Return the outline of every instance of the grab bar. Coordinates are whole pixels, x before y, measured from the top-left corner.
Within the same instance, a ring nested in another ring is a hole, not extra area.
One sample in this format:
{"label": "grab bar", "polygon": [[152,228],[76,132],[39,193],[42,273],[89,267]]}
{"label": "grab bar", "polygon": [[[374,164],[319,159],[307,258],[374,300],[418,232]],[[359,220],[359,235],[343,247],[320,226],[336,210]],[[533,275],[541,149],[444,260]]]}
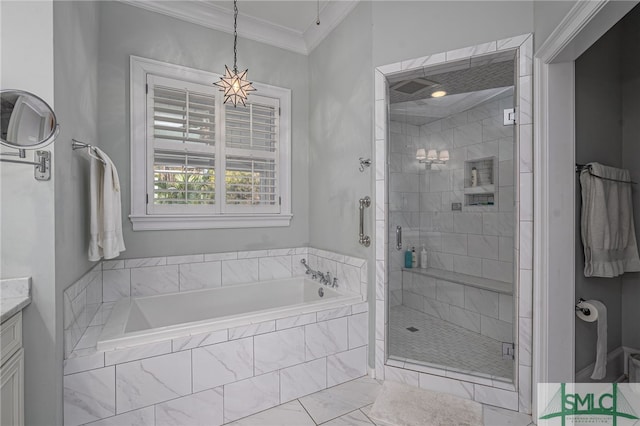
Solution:
{"label": "grab bar", "polygon": [[402,250],[402,227],[398,225],[396,228],[396,249],[399,250],[397,251]]}
{"label": "grab bar", "polygon": [[359,243],[365,247],[369,247],[371,242],[370,237],[364,234],[364,209],[370,207],[371,203],[371,200],[369,196],[365,196],[359,200],[359,221],[360,219],[359,228]]}

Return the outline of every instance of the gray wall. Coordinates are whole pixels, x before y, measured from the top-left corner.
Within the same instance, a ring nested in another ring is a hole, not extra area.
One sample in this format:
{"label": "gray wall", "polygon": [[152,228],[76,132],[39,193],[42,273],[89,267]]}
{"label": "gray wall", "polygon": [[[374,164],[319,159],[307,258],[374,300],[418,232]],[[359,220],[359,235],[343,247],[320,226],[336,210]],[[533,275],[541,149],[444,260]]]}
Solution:
{"label": "gray wall", "polygon": [[[62,374],[61,367],[62,347],[61,326],[58,322],[62,293],[56,291],[54,258],[55,228],[54,196],[55,176],[48,182],[35,181],[33,173],[34,167],[0,162],[0,278],[32,277],[32,303],[23,310],[23,339],[25,367],[25,425],[43,425],[62,424]],[[53,1],[22,2],[0,1],[1,20],[0,49],[1,54],[0,87],[10,89],[22,89],[40,96],[54,108]],[[56,159],[55,146],[50,144],[46,149],[52,152],[54,169]],[[33,159],[33,151],[27,151],[27,159]],[[2,148],[3,153],[9,149]]]}
{"label": "gray wall", "polygon": [[[369,263],[368,273],[370,312],[369,332],[372,339],[375,334],[374,322],[375,290],[375,263],[374,242],[368,249],[358,244],[358,200],[367,195],[371,196],[372,202],[365,215],[365,233],[374,240],[375,196],[373,188],[375,164],[360,174],[358,157],[373,159],[373,79],[371,25],[371,2],[361,2],[310,55],[310,87],[309,218],[309,234],[311,246],[338,252],[367,259]],[[373,365],[374,345],[369,344],[369,364]]]}
{"label": "gray wall", "polygon": [[98,2],[55,1],[54,6],[54,91],[56,99],[56,115],[62,126],[56,145],[55,190],[56,198],[55,202],[56,216],[55,232],[56,256],[56,287],[60,292],[84,275],[95,263],[88,261],[89,221],[89,158],[84,151],[72,152],[70,139],[74,138],[92,143],[97,140],[97,128],[98,22]]}
{"label": "gray wall", "polygon": [[217,252],[265,248],[279,248],[299,246],[308,244],[308,136],[309,84],[308,57],[245,39],[238,39],[238,64],[240,68],[248,68],[251,80],[292,89],[292,211],[294,216],[290,227],[213,230],[169,231],[134,231],[127,217],[130,212],[129,59],[130,54],[219,73],[223,72],[225,64],[231,64],[233,57],[233,39],[231,35],[116,2],[100,2],[100,15],[98,107],[99,116],[98,137],[100,146],[113,160],[117,167],[122,187],[123,233],[127,250],[120,256],[124,258]]}
{"label": "gray wall", "polygon": [[576,3],[574,0],[550,1],[539,1],[537,0],[533,2],[533,14],[535,33],[535,51],[542,45],[557,26]]}
{"label": "gray wall", "polygon": [[[583,164],[594,161],[614,167],[622,167],[622,129],[621,122],[622,112],[621,63],[620,59],[622,35],[620,26],[616,26],[608,32],[575,61],[576,128],[576,162]],[[581,206],[580,185],[576,183],[576,262],[575,291],[576,297],[601,300],[607,307],[608,315],[608,352],[617,348],[622,344],[621,301],[622,278],[584,277],[584,254],[580,236],[580,212]],[[576,372],[595,361],[596,351],[596,323],[587,323],[576,319],[575,328]]]}
{"label": "gray wall", "polygon": [[378,66],[406,59],[414,58],[503,38],[533,32],[533,1],[516,1],[510,2],[492,1],[373,1],[373,65]]}
{"label": "gray wall", "polygon": [[[359,5],[310,55],[310,151],[309,159],[310,211],[309,217],[310,241],[312,246],[360,257],[373,257],[373,246],[366,248],[358,244],[358,200],[366,195],[372,196],[372,176],[374,165],[360,174],[358,157],[372,158],[373,88],[373,70],[371,62],[371,4],[367,2]],[[366,213],[366,234],[372,235],[374,204]]]}
{"label": "gray wall", "polygon": [[[623,41],[622,64],[622,141],[623,167],[630,170],[632,180],[640,183],[640,39],[640,6],[636,6],[622,21],[623,25],[622,33]],[[637,305],[640,300],[640,273],[629,273],[622,276],[622,321],[623,327],[622,341],[624,346],[640,349],[640,310]],[[633,185],[632,190],[636,236],[637,241],[640,241],[640,189],[637,185]]]}

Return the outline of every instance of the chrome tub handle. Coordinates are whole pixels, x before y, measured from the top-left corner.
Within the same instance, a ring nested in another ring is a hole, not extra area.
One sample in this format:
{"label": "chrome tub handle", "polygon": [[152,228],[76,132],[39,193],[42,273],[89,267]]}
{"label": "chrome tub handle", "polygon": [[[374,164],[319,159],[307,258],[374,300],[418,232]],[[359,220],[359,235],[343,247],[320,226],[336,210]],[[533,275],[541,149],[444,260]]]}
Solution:
{"label": "chrome tub handle", "polygon": [[402,227],[398,225],[396,228],[396,250],[400,251],[401,249],[402,251]]}
{"label": "chrome tub handle", "polygon": [[365,247],[369,247],[371,243],[371,237],[364,235],[364,209],[370,207],[371,203],[371,200],[369,196],[365,196],[359,200],[359,217],[360,221],[359,226],[359,243]]}

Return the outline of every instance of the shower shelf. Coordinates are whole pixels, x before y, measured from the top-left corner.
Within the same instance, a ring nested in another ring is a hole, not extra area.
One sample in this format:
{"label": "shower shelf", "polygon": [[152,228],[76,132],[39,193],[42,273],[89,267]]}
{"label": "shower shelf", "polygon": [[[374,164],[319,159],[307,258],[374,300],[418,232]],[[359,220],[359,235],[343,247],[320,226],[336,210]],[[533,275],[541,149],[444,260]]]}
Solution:
{"label": "shower shelf", "polygon": [[509,295],[513,295],[513,284],[506,282],[494,280],[486,278],[469,275],[456,272],[433,268],[428,268],[424,269],[418,268],[403,268],[401,271],[430,277],[445,281],[456,283],[504,294]]}
{"label": "shower shelf", "polygon": [[468,187],[464,188],[465,195],[466,194],[482,194],[495,193],[495,185],[491,184],[492,185],[485,185],[473,187]]}

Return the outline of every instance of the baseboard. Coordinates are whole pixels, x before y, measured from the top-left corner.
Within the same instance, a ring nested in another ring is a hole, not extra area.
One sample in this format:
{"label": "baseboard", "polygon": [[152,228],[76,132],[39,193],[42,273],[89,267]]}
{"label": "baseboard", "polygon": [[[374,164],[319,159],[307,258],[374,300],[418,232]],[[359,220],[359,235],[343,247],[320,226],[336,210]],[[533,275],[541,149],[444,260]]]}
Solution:
{"label": "baseboard", "polygon": [[600,380],[594,380],[590,378],[591,375],[595,366],[595,362],[575,373],[575,383],[583,383],[600,382],[607,383],[616,382],[627,373],[627,353],[624,347],[620,346],[607,354],[607,373],[604,379]]}
{"label": "baseboard", "polygon": [[629,357],[631,354],[635,354],[640,353],[640,349],[623,346],[624,356],[624,373],[628,378],[629,370],[628,372],[629,361]]}

